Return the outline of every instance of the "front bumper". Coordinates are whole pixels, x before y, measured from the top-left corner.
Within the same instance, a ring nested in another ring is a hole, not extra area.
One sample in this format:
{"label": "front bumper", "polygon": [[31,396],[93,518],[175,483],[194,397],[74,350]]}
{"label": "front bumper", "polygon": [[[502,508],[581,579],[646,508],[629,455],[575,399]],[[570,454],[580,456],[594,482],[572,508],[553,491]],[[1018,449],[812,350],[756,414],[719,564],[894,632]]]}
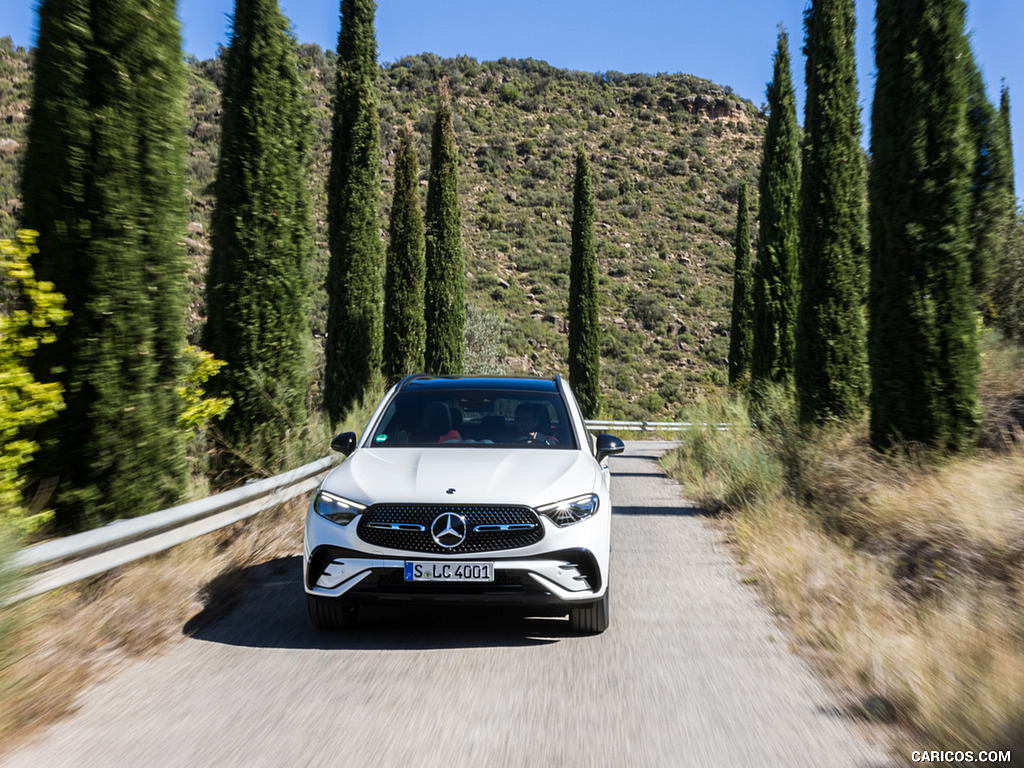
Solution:
{"label": "front bumper", "polygon": [[[605,582],[598,559],[586,548],[575,548],[522,556],[491,557],[484,554],[460,558],[439,558],[411,553],[407,556],[378,556],[331,545],[320,545],[304,557],[304,582],[307,593],[328,597],[342,597],[353,604],[388,604],[414,602],[503,605],[548,606],[592,602],[605,594]],[[412,582],[404,580],[405,561],[418,560],[489,562],[494,563],[494,582]]]}

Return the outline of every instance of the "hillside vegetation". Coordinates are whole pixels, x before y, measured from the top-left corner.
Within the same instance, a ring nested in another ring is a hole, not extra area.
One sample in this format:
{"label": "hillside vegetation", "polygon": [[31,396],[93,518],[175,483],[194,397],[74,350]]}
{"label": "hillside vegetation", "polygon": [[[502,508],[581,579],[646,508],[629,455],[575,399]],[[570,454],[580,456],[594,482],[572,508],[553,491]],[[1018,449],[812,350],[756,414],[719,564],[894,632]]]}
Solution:
{"label": "hillside vegetation", "polygon": [[[379,84],[384,186],[381,202],[382,238],[386,233],[399,131],[408,119],[414,125],[424,199],[437,80],[446,76],[451,80],[460,163],[460,188],[471,329],[497,329],[503,342],[497,366],[509,372],[566,373],[567,339],[564,319],[568,299],[572,166],[575,148],[582,143],[593,160],[596,200],[595,235],[601,294],[603,415],[612,419],[672,416],[696,396],[725,383],[735,209],[740,182],[755,188],[764,120],[757,107],[723,87],[693,76],[577,72],[557,69],[541,61],[504,59],[482,63],[467,57],[446,60],[425,52],[382,67]],[[218,155],[222,60],[189,60],[189,151],[187,179],[191,216],[186,236],[189,254],[189,339],[196,344],[205,316],[203,298],[212,205],[211,188]],[[0,41],[0,239],[14,236],[19,209],[18,188],[31,95],[31,55]],[[300,67],[314,111],[318,141],[312,185],[317,242],[310,318],[314,335],[322,344],[327,302],[323,286],[328,264],[325,178],[335,55],[314,45],[300,45]],[[469,365],[495,368],[495,360],[475,361],[470,354]],[[318,398],[320,371],[313,382],[313,398]]]}

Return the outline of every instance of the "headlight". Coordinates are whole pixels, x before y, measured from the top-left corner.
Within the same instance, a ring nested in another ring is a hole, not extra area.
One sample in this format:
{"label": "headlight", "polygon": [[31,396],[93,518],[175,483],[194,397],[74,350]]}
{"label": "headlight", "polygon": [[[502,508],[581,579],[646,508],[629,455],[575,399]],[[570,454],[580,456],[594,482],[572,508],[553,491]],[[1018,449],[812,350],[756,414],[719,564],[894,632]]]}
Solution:
{"label": "headlight", "polygon": [[597,512],[599,504],[599,497],[593,493],[538,508],[538,512],[546,516],[559,527],[563,527],[577,523],[592,516]]}
{"label": "headlight", "polygon": [[313,509],[318,515],[339,525],[346,525],[355,517],[364,510],[365,506],[321,490],[316,493],[313,502]]}

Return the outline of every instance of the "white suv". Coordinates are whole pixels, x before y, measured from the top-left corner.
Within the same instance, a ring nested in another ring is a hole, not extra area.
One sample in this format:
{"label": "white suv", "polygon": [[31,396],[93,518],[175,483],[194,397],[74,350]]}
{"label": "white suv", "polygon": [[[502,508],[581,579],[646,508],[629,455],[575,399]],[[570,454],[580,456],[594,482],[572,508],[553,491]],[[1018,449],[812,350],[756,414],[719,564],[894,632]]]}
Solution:
{"label": "white suv", "polygon": [[312,498],[306,518],[304,544],[304,582],[311,622],[321,630],[352,627],[360,604],[401,605],[413,601],[518,605],[542,612],[568,616],[573,631],[601,633],[609,624],[608,575],[611,508],[607,456],[623,452],[623,441],[610,435],[590,436],[570,387],[559,377],[551,379],[499,377],[436,377],[417,375],[406,377],[386,394],[360,440],[352,432],[336,436],[331,447],[349,457],[329,474]]}

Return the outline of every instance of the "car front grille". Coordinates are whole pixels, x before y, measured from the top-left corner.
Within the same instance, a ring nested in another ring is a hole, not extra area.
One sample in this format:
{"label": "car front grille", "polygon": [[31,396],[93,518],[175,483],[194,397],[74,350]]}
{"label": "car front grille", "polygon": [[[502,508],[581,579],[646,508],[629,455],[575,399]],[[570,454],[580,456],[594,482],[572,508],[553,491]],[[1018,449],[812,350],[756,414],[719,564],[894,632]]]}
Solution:
{"label": "car front grille", "polygon": [[[370,507],[362,515],[357,529],[358,537],[370,544],[391,549],[438,554],[458,554],[506,550],[529,546],[541,540],[544,534],[543,526],[533,509],[522,506],[457,505],[431,504],[379,504]],[[431,528],[435,521],[450,512],[465,519],[465,539],[456,546],[444,547],[433,538]]]}

